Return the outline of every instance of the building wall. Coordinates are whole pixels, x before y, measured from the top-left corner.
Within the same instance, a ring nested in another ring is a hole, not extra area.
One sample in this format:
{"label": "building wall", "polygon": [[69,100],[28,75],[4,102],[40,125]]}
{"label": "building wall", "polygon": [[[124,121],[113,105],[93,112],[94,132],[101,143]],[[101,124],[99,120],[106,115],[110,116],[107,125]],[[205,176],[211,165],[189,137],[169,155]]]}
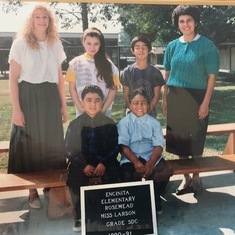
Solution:
{"label": "building wall", "polygon": [[[81,42],[82,33],[73,33],[61,32],[60,35],[63,44],[68,58],[66,62],[70,61],[73,57],[83,53],[84,51]],[[221,66],[220,67],[221,70],[235,71],[235,43],[224,43],[219,46],[219,50]],[[122,48],[118,48],[118,41],[119,33],[104,33],[107,54],[116,65],[119,66],[119,58],[123,56]],[[16,32],[0,32],[0,65],[1,69],[5,69],[7,65],[1,65],[2,63],[6,63],[9,51],[12,43],[16,36]],[[151,57],[152,63],[157,64],[161,64],[163,61],[164,51],[164,47],[153,48],[153,54]]]}
{"label": "building wall", "polygon": [[222,70],[226,70],[230,71],[235,72],[235,44],[233,43],[224,43],[219,46],[220,62],[221,64],[220,69]]}
{"label": "building wall", "polygon": [[235,47],[231,48],[231,70],[234,71],[235,71]]}
{"label": "building wall", "polygon": [[223,49],[219,50],[220,57],[221,69],[226,70],[230,70],[229,61],[229,49],[227,48],[225,49]]}
{"label": "building wall", "polygon": [[[67,60],[63,63],[63,70],[67,70],[68,66],[68,62],[73,58],[85,52],[84,51],[84,50],[81,43],[82,33],[73,33],[61,32],[63,33],[59,33],[67,56]],[[14,32],[0,32],[0,73],[4,73],[2,72],[8,70],[8,57],[9,51],[13,41],[16,37],[16,33]],[[118,44],[118,38],[119,34],[117,33],[104,33],[105,42],[106,46],[106,52],[107,54],[116,65],[117,67],[119,62],[117,50]]]}

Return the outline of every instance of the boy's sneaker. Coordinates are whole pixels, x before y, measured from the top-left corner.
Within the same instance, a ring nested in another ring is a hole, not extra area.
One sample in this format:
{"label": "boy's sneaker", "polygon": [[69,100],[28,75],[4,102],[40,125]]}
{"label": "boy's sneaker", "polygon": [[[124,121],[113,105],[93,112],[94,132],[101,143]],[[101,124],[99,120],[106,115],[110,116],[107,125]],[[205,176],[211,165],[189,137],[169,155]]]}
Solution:
{"label": "boy's sneaker", "polygon": [[74,228],[73,226],[73,231],[76,232],[80,232],[81,230],[81,220],[77,220],[75,223]]}
{"label": "boy's sneaker", "polygon": [[162,215],[163,213],[163,209],[161,204],[157,204],[157,215]]}

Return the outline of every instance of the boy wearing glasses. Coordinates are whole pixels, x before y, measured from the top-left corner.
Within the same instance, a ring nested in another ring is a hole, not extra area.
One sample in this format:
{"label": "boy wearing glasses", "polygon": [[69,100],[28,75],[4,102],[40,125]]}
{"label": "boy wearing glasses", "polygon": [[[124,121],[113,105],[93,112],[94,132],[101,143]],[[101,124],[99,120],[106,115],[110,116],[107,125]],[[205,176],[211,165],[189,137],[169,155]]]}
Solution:
{"label": "boy wearing glasses", "polygon": [[164,139],[161,125],[158,120],[147,114],[150,106],[149,98],[145,90],[141,89],[137,89],[132,92],[129,99],[130,107],[131,112],[121,119],[118,125],[118,131],[119,135],[118,140],[121,150],[121,165],[123,180],[126,181],[138,181],[142,179],[150,180],[154,180],[156,210],[158,215],[162,214],[162,210],[161,197],[169,180],[173,173],[173,169],[169,168],[162,155],[164,144]]}
{"label": "boy wearing glasses", "polygon": [[74,232],[79,232],[81,229],[81,219],[80,196],[80,187],[89,185],[89,181],[91,178],[96,179],[96,183],[112,183],[119,182],[119,163],[117,159],[117,156],[119,152],[118,141],[118,134],[115,122],[101,112],[103,103],[103,95],[102,90],[97,86],[91,85],[84,88],[81,95],[82,100],[81,104],[85,112],[69,123],[65,139],[66,151],[66,156],[69,162],[68,171],[69,169],[67,184],[69,187],[72,200],[75,211],[75,225],[73,228]]}
{"label": "boy wearing glasses", "polygon": [[134,38],[131,43],[131,53],[135,56],[136,62],[129,66],[124,69],[121,75],[121,82],[123,86],[123,94],[127,108],[130,110],[129,95],[133,90],[141,88],[141,89],[145,89],[150,100],[150,106],[148,112],[151,115],[156,118],[157,113],[155,108],[159,101],[161,92],[161,88],[165,83],[161,71],[153,65],[149,63],[149,56],[151,52],[152,48],[151,43],[148,38],[143,35],[141,35]]}

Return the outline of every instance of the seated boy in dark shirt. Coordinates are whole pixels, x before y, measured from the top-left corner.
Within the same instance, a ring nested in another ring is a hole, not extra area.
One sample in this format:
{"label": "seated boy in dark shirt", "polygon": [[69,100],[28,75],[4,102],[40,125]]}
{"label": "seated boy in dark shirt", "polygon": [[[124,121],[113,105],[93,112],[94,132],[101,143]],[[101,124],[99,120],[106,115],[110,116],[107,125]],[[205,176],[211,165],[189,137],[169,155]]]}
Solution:
{"label": "seated boy in dark shirt", "polygon": [[110,118],[101,113],[103,102],[103,95],[102,90],[97,86],[91,85],[84,88],[81,95],[82,99],[81,103],[85,111],[69,124],[65,139],[66,151],[66,156],[69,162],[69,171],[67,183],[69,187],[75,211],[75,225],[73,229],[76,233],[81,230],[81,222],[80,193],[80,187],[89,185],[89,180],[92,178],[99,178],[102,183],[112,183],[119,182],[119,164],[117,157],[119,151],[118,144],[118,134],[115,122]]}

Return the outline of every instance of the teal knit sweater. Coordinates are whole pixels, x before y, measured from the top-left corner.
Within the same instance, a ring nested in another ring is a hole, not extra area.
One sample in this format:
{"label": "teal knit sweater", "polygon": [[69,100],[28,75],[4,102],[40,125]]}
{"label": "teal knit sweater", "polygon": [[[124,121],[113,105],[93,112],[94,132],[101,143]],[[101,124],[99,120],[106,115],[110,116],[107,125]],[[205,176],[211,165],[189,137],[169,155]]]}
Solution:
{"label": "teal knit sweater", "polygon": [[170,75],[167,82],[167,86],[173,86],[178,87],[200,89],[207,89],[208,74],[218,74],[219,69],[220,65],[219,54],[217,49],[213,42],[203,36],[198,35],[192,42],[184,42],[179,38],[174,40],[169,43],[166,49],[164,57],[164,67],[166,71],[170,71]]}

